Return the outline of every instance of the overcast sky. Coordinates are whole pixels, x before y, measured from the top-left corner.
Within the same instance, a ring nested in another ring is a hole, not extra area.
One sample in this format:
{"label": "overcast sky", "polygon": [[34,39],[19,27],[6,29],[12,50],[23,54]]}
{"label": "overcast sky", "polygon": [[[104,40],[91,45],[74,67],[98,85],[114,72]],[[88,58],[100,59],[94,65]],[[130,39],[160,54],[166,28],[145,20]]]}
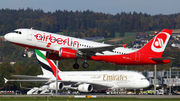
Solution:
{"label": "overcast sky", "polygon": [[149,14],[153,15],[160,14],[169,14],[180,13],[180,0],[0,0],[0,9],[5,8],[13,9],[17,9],[21,8],[27,9],[28,7],[34,9],[41,9],[46,12],[50,11],[51,12],[55,12],[56,10],[60,10],[77,11],[75,10],[81,11],[85,11],[89,9],[90,11],[106,13],[112,14],[114,15],[118,13],[124,12],[129,13],[127,12],[132,12],[134,11],[138,13],[140,12]]}

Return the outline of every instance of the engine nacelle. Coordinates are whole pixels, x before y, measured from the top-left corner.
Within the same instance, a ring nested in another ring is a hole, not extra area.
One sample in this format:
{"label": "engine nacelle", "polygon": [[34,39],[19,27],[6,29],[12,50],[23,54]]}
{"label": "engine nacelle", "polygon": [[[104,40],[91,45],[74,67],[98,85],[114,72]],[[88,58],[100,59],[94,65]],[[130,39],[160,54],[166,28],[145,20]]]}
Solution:
{"label": "engine nacelle", "polygon": [[63,58],[72,59],[76,58],[77,56],[77,51],[72,49],[66,48],[60,48],[59,53],[59,57]]}
{"label": "engine nacelle", "polygon": [[[56,82],[51,83],[49,85],[49,89],[54,90],[56,90]],[[58,82],[58,90],[61,90],[63,88],[64,84],[60,82]]]}
{"label": "engine nacelle", "polygon": [[93,86],[89,84],[82,84],[78,86],[78,90],[81,92],[91,92],[93,90]]}

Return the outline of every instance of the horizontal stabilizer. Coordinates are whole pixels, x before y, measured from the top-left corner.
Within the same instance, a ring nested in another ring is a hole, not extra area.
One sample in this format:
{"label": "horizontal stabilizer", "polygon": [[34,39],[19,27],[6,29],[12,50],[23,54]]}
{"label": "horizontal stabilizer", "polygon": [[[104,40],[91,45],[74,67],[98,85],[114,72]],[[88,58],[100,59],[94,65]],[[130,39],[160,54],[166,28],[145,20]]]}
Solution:
{"label": "horizontal stabilizer", "polygon": [[166,60],[175,59],[171,57],[163,57],[161,58],[149,58],[152,60],[157,61],[161,61]]}
{"label": "horizontal stabilizer", "polygon": [[8,81],[5,77],[4,79],[6,84]]}

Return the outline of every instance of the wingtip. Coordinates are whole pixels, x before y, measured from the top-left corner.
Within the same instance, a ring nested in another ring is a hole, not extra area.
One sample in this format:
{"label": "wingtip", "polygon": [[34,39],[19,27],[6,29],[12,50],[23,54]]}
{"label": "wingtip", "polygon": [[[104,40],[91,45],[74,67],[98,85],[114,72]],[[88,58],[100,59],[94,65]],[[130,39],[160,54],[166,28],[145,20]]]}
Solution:
{"label": "wingtip", "polygon": [[6,84],[8,81],[5,77],[4,79]]}
{"label": "wingtip", "polygon": [[127,44],[125,44],[121,45],[125,48],[126,48]]}

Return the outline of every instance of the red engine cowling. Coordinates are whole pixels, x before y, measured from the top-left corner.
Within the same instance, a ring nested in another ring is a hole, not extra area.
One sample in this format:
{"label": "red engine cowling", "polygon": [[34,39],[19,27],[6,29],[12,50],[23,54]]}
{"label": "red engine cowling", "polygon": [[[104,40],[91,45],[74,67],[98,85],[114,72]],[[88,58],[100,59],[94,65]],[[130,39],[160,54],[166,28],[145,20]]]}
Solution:
{"label": "red engine cowling", "polygon": [[60,48],[59,53],[59,57],[63,58],[72,59],[76,58],[77,56],[77,51],[72,49],[66,48]]}

